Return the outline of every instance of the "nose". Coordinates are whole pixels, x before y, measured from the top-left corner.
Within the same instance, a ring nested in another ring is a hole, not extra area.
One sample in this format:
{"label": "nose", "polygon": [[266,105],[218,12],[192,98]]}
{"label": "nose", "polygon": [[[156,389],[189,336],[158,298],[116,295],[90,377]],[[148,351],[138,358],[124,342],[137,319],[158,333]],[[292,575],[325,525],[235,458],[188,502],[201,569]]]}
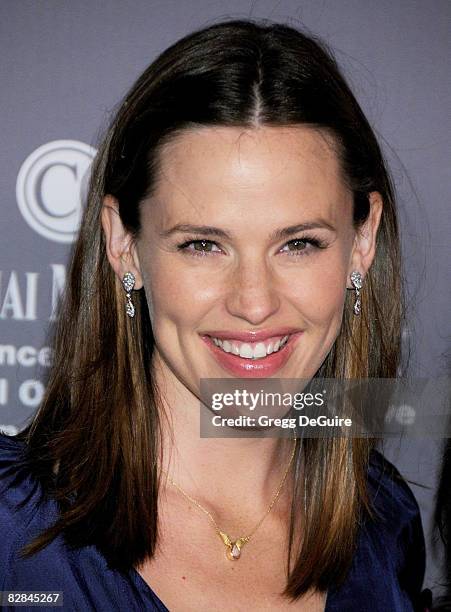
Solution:
{"label": "nose", "polygon": [[233,271],[233,277],[229,284],[226,302],[226,309],[231,315],[245,320],[254,326],[260,324],[277,312],[280,306],[280,297],[275,286],[274,274],[265,261],[257,261],[253,259],[246,262],[240,262],[238,268]]}

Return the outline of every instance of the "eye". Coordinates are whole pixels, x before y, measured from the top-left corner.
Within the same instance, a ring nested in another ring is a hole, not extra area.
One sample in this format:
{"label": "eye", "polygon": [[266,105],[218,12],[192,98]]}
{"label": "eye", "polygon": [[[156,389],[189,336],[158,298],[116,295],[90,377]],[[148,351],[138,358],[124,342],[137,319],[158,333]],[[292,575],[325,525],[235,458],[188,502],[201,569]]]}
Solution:
{"label": "eye", "polygon": [[207,240],[201,239],[195,240],[187,241],[177,246],[178,250],[184,251],[191,255],[196,256],[204,256],[210,253],[222,252],[214,241]]}
{"label": "eye", "polygon": [[[305,237],[292,240],[285,244],[281,251],[291,256],[297,257],[298,256],[305,256],[310,254],[313,250],[326,248],[325,243],[321,240],[315,237],[311,236],[305,236]],[[288,250],[283,250],[288,246]]]}

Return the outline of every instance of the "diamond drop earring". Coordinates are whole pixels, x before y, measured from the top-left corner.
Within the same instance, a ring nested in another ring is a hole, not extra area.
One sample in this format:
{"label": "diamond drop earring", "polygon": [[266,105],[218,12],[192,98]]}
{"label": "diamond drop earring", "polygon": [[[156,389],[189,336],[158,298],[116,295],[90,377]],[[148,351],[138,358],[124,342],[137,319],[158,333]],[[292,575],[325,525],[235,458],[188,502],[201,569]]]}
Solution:
{"label": "diamond drop earring", "polygon": [[360,315],[361,309],[361,305],[360,290],[362,287],[363,282],[363,278],[360,272],[355,270],[351,273],[350,277],[352,284],[355,289],[356,293],[355,295],[356,299],[355,301],[353,310],[355,315]]}
{"label": "diamond drop earring", "polygon": [[127,301],[126,306],[126,312],[129,317],[133,318],[135,314],[135,309],[133,303],[131,299],[131,291],[133,290],[135,283],[135,276],[130,272],[126,272],[123,277],[122,282],[124,289],[125,289]]}

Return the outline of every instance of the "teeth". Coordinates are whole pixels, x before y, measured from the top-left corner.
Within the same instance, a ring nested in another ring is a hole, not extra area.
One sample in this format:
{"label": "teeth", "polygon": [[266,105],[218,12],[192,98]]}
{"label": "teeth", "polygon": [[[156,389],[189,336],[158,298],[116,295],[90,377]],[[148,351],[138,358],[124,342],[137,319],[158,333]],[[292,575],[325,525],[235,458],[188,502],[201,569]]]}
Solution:
{"label": "teeth", "polygon": [[282,338],[277,340],[274,344],[270,341],[267,345],[263,342],[257,343],[254,347],[247,343],[243,343],[239,346],[232,341],[222,340],[216,338],[212,338],[215,345],[224,350],[224,352],[238,355],[243,358],[252,359],[260,359],[281,349],[288,342],[289,335],[287,335]]}
{"label": "teeth", "polygon": [[243,343],[240,348],[239,355],[244,358],[251,358],[254,356],[252,347],[248,344],[247,343]]}
{"label": "teeth", "polygon": [[266,347],[264,343],[260,342],[255,347],[253,353],[254,358],[261,358],[266,356],[267,352],[267,351]]}
{"label": "teeth", "polygon": [[232,347],[231,343],[226,340],[224,340],[222,344],[222,348],[226,353],[231,352],[232,348]]}

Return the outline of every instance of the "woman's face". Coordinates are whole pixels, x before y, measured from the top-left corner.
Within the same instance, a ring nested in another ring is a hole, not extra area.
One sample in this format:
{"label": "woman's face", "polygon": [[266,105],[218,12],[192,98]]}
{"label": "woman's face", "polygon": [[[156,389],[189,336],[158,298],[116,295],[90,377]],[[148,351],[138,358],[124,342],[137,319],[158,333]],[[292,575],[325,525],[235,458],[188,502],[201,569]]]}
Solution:
{"label": "woman's face", "polygon": [[362,235],[356,233],[352,224],[352,194],[345,184],[329,137],[311,128],[301,126],[288,128],[262,127],[248,130],[226,127],[210,127],[184,133],[164,149],[161,156],[161,174],[154,196],[141,204],[142,231],[137,241],[134,258],[139,285],[144,283],[156,344],[158,362],[192,390],[198,388],[199,378],[253,377],[311,378],[327,356],[339,332],[347,287],[352,288],[348,274],[355,269],[365,274],[374,255],[375,234],[381,210],[380,196],[372,193],[370,218]]}

